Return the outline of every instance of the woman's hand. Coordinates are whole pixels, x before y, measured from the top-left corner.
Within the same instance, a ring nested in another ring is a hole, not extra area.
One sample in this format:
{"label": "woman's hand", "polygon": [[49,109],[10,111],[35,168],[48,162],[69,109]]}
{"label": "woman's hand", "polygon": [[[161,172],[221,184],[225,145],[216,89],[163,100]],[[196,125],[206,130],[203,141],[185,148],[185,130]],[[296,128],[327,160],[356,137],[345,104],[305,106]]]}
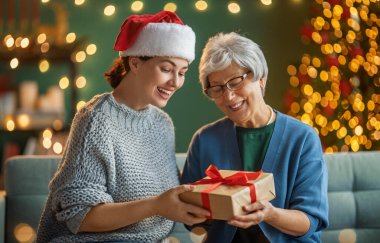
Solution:
{"label": "woman's hand", "polygon": [[247,228],[251,227],[252,225],[256,225],[263,221],[264,221],[268,220],[270,216],[271,218],[271,213],[274,208],[272,204],[267,201],[263,200],[261,201],[257,201],[252,204],[246,205],[248,206],[243,206],[243,210],[248,214],[244,215],[240,215],[236,216],[227,222],[230,224],[237,227],[246,229]]}
{"label": "woman's hand", "polygon": [[285,209],[274,207],[269,201],[261,200],[249,205],[243,207],[243,210],[248,214],[236,216],[227,222],[234,226],[246,229],[253,225],[256,225],[264,221],[269,224],[281,231],[287,234],[298,237],[303,235],[309,230],[310,224],[309,219],[305,213],[299,210],[289,209]]}
{"label": "woman's hand", "polygon": [[200,207],[185,203],[180,200],[179,195],[180,194],[187,191],[192,191],[194,187],[190,185],[182,185],[171,189],[159,195],[156,199],[155,207],[157,214],[161,216],[169,219],[174,221],[178,221],[187,225],[191,225],[200,223],[206,221],[206,216],[211,215],[208,211]]}

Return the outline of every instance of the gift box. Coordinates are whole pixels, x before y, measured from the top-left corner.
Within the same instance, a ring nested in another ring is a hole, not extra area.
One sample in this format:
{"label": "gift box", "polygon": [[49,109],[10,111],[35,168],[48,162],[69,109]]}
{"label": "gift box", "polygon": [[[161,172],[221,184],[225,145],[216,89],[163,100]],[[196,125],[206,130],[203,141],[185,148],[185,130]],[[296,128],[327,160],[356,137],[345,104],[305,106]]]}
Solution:
{"label": "gift box", "polygon": [[196,188],[193,191],[180,194],[181,200],[188,203],[202,207],[209,210],[211,214],[210,219],[228,220],[237,215],[241,215],[245,214],[242,207],[258,200],[265,200],[269,201],[275,198],[275,191],[273,174],[269,173],[265,173],[262,171],[254,172],[223,170],[218,170],[213,164],[206,171],[207,177],[191,184]]}

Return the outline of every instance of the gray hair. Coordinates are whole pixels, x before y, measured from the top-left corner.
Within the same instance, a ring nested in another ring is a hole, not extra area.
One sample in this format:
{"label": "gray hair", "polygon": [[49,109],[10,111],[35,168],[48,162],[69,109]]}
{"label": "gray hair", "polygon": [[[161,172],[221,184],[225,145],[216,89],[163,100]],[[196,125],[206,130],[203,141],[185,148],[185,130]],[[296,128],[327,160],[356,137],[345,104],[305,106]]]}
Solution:
{"label": "gray hair", "polygon": [[203,51],[199,66],[199,78],[203,88],[207,88],[209,85],[207,78],[210,73],[222,70],[228,67],[233,62],[240,66],[248,69],[253,72],[255,81],[262,79],[267,79],[268,73],[268,69],[266,60],[260,48],[256,43],[249,39],[234,32],[228,33],[220,33],[210,38],[207,43]]}

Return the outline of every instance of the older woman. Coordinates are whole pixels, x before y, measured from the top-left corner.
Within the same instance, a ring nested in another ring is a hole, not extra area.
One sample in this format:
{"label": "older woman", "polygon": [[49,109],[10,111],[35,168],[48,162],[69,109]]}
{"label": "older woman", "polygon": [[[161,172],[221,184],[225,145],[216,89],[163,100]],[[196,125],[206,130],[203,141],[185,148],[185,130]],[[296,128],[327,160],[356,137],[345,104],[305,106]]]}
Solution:
{"label": "older woman", "polygon": [[204,92],[226,116],[198,130],[192,140],[182,178],[182,183],[189,183],[199,180],[205,176],[204,172],[211,163],[216,165],[220,169],[255,171],[261,169],[274,175],[276,191],[276,198],[271,201],[259,201],[243,207],[246,215],[236,216],[228,221],[212,220],[205,226],[207,231],[207,242],[314,242],[320,242],[321,230],[328,226],[327,177],[327,172],[319,138],[311,127],[301,122],[275,110],[264,101],[264,94],[268,73],[267,63],[263,54],[258,45],[252,41],[234,32],[226,34],[219,34],[209,39],[204,49],[199,67],[200,77]]}

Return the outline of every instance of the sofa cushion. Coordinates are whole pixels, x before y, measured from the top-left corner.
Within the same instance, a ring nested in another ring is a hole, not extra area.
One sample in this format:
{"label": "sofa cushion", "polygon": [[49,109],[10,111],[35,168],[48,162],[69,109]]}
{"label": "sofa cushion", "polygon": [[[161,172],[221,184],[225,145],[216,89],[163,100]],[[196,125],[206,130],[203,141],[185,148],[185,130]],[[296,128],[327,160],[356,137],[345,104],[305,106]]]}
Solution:
{"label": "sofa cushion", "polygon": [[[327,163],[329,178],[328,188],[329,206],[329,214],[330,226],[322,234],[322,238],[323,242],[380,242],[380,152],[360,152],[358,153],[346,153],[326,154],[325,157]],[[342,237],[350,240],[346,241],[339,240]]]}

